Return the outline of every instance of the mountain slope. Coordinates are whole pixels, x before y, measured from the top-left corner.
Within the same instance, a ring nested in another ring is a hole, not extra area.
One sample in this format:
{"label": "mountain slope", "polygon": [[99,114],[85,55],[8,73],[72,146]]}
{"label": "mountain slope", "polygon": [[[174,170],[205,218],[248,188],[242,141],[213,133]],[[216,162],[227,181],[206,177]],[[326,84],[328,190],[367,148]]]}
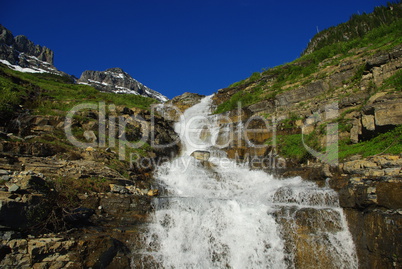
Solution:
{"label": "mountain slope", "polygon": [[[21,35],[14,37],[12,33],[0,24],[0,62],[13,70],[25,73],[48,73],[68,77],[73,81],[75,78],[57,69],[53,64],[54,53],[50,49],[40,45],[36,45],[26,37]],[[112,68],[105,71],[84,71],[78,81],[78,83],[92,86],[100,91],[113,93],[130,94],[153,98],[161,102],[165,102],[169,99],[160,93],[153,90],[145,86],[133,78],[128,74],[119,68]]]}
{"label": "mountain slope", "polygon": [[78,81],[79,84],[83,84],[90,85],[102,91],[107,92],[117,93],[132,94],[144,96],[148,97],[153,98],[161,102],[169,100],[167,97],[147,87],[133,78],[127,73],[120,68],[112,68],[105,71],[84,71]]}
{"label": "mountain slope", "polygon": [[[390,51],[394,48],[402,43],[402,3],[397,3],[388,7],[376,8],[387,14],[389,24],[378,21],[376,25],[374,22],[370,29],[360,35],[351,35],[349,39],[344,40],[338,39],[339,33],[346,29],[353,28],[353,24],[346,23],[333,27],[318,34],[311,41],[303,56],[290,63],[265,70],[262,72],[256,72],[250,77],[244,80],[237,82],[218,92],[217,105],[216,113],[222,113],[236,108],[238,100],[242,102],[243,106],[251,105],[266,100],[270,100],[274,101],[276,96],[283,93],[296,88],[313,82],[324,75],[321,71],[329,66],[337,67],[344,58],[353,57],[358,53],[362,56],[382,51]],[[365,14],[360,16],[354,16],[354,21],[358,21],[363,25],[371,23],[371,16]],[[315,40],[322,40],[322,42],[315,42]]]}
{"label": "mountain slope", "polygon": [[376,28],[392,24],[402,17],[402,4],[394,4],[388,3],[387,7],[383,6],[376,7],[372,13],[359,15],[355,14],[351,16],[350,20],[337,26],[331,27],[320,32],[312,38],[304,52],[303,55],[311,53],[329,45],[339,42],[343,42],[363,37],[365,35],[370,31]]}
{"label": "mountain slope", "polygon": [[[303,56],[293,62],[264,71],[260,73],[256,72],[251,77],[218,91],[215,97],[216,113],[236,114],[238,103],[250,115],[259,115],[269,120],[273,117],[283,118],[279,125],[284,134],[297,135],[299,141],[296,146],[292,145],[292,139],[284,137],[278,145],[279,153],[286,157],[293,158],[305,162],[312,157],[303,146],[301,133],[304,122],[310,119],[315,112],[321,113],[327,104],[334,103],[339,104],[339,114],[335,121],[339,123],[340,131],[340,157],[344,158],[356,154],[377,154],[382,152],[386,149],[388,153],[396,153],[402,150],[400,143],[392,143],[392,147],[388,147],[380,143],[374,143],[371,152],[359,146],[381,134],[391,131],[402,123],[402,97],[400,91],[401,87],[402,47],[402,18],[397,17],[390,25],[380,25],[368,32],[363,36],[347,41],[330,44]],[[330,122],[315,122],[310,128],[311,138],[317,148],[325,148],[325,125]],[[392,141],[392,134],[387,139]]]}

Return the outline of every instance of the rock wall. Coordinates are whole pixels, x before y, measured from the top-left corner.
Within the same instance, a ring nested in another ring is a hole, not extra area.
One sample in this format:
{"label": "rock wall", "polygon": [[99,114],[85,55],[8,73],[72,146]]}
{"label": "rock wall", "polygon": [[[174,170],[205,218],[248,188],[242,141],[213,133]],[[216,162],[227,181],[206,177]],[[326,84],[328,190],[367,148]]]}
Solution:
{"label": "rock wall", "polygon": [[332,178],[330,183],[339,193],[340,204],[346,213],[350,229],[356,245],[361,268],[398,268],[402,266],[402,249],[400,243],[402,239],[402,203],[401,199],[402,195],[402,156],[396,155],[382,155],[345,162],[338,166],[340,173]]}

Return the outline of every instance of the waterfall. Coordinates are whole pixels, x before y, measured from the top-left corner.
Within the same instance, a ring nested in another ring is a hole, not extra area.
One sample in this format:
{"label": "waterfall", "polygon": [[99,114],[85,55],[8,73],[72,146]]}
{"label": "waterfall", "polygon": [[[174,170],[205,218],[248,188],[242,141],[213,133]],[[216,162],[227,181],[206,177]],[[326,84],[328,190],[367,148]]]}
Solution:
{"label": "waterfall", "polygon": [[[299,177],[279,179],[260,170],[250,170],[246,164],[238,164],[224,157],[224,153],[214,146],[220,129],[213,116],[209,116],[212,96],[207,96],[198,104],[188,109],[176,125],[175,130],[180,136],[183,146],[182,155],[176,159],[159,167],[156,173],[157,180],[164,189],[161,196],[154,200],[155,213],[147,231],[141,264],[145,268],[327,268],[357,268],[358,264],[354,246],[342,210],[339,206],[337,194],[332,189],[319,187],[314,183],[303,180]],[[208,151],[211,155],[209,162],[198,161],[190,155],[195,150]]]}

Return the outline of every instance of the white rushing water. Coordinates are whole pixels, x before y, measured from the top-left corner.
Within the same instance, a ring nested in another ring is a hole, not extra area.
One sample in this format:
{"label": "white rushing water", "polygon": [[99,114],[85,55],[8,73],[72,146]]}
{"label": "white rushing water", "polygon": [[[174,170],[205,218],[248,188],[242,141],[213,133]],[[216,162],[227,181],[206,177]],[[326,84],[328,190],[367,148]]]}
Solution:
{"label": "white rushing water", "polygon": [[[144,268],[279,268],[357,268],[357,260],[353,243],[342,210],[339,206],[336,193],[328,188],[319,188],[314,183],[303,180],[299,177],[279,179],[262,171],[250,170],[246,165],[239,165],[223,157],[223,153],[212,147],[219,131],[219,126],[215,125],[212,117],[207,117],[210,112],[211,96],[205,98],[198,104],[188,109],[176,126],[176,130],[180,135],[184,149],[179,158],[158,168],[157,178],[165,189],[165,196],[155,199],[155,213],[153,221],[150,225],[146,241],[147,248],[143,252],[144,259],[143,264]],[[195,149],[212,152],[211,159],[212,165],[204,165],[190,156]]]}

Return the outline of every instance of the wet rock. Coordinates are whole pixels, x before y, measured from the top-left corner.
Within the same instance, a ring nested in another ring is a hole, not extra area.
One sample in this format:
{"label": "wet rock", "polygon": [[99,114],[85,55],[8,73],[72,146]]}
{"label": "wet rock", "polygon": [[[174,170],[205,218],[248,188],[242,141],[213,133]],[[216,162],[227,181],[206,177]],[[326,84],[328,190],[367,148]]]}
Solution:
{"label": "wet rock", "polygon": [[343,211],[346,213],[351,233],[354,239],[359,260],[359,267],[364,268],[397,268],[401,264],[402,260],[398,253],[402,253],[402,247],[400,243],[402,239],[402,233],[399,231],[402,224],[402,216],[398,214],[390,213],[380,209],[361,211],[346,209]]}
{"label": "wet rock", "polygon": [[195,151],[191,153],[191,157],[192,155],[195,159],[203,161],[208,161],[210,157],[210,152],[206,151]]}
{"label": "wet rock", "polygon": [[149,196],[158,196],[159,195],[159,191],[156,189],[152,189],[148,191],[147,194]]}
{"label": "wet rock", "polygon": [[120,241],[108,236],[96,238],[86,243],[90,243],[85,248],[93,250],[88,254],[85,265],[86,268],[130,268],[130,261],[127,257],[127,254],[131,251]]}

